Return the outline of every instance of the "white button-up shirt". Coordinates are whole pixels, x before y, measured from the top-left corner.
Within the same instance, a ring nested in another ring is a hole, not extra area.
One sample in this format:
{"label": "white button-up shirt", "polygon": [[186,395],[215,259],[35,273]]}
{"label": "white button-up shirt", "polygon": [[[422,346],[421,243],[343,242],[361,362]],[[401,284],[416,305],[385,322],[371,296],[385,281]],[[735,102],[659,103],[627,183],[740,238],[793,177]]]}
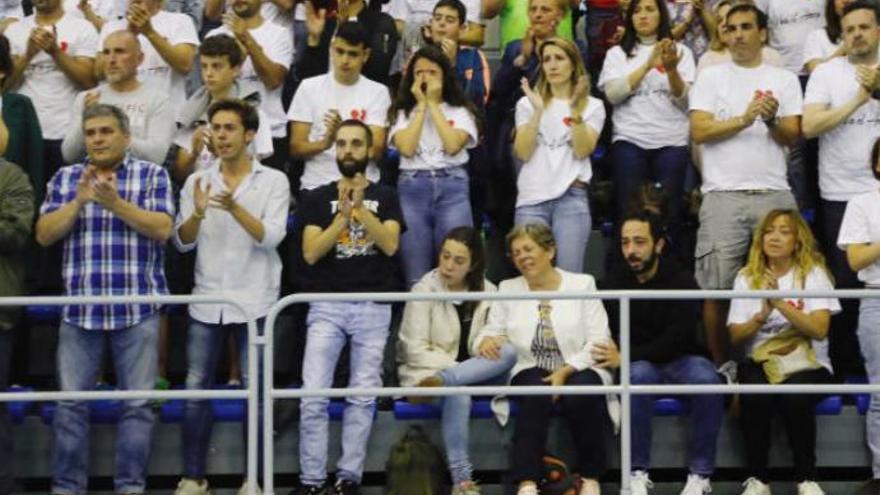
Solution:
{"label": "white button-up shirt", "polygon": [[285,236],[290,194],[288,178],[281,172],[262,165],[253,159],[251,172],[233,193],[234,201],[262,222],[264,233],[262,241],[257,241],[227,212],[218,208],[208,208],[194,243],[186,244],[180,238],[178,229],[194,213],[193,192],[197,178],[202,178],[201,186],[204,190],[210,182],[212,196],[228,190],[221,175],[219,161],[209,168],[192,174],[187,180],[181,193],[179,213],[175,230],[174,243],[182,253],[197,249],[193,295],[234,294],[235,299],[247,309],[246,315],[231,305],[209,304],[190,304],[189,315],[200,322],[215,324],[241,323],[248,319],[265,316],[279,296],[282,265],[276,249]]}

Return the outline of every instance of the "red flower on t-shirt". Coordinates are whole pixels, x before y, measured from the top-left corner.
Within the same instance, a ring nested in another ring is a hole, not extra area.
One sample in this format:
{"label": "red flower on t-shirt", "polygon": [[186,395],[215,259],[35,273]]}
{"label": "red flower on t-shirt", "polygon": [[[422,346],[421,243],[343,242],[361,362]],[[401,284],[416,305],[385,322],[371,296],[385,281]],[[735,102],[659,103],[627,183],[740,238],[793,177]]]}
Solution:
{"label": "red flower on t-shirt", "polygon": [[804,308],[804,300],[802,299],[798,299],[797,301],[787,300],[786,301],[788,305],[794,308],[799,310],[803,310]]}
{"label": "red flower on t-shirt", "polygon": [[59,45],[61,52],[66,53],[68,49],[68,43],[65,41],[60,41]]}
{"label": "red flower on t-shirt", "polygon": [[455,125],[455,121],[453,120],[448,120],[447,122],[449,126],[454,127]]}
{"label": "red flower on t-shirt", "polygon": [[568,116],[567,116],[562,119],[563,124],[567,127],[571,127],[572,125],[572,118]]}
{"label": "red flower on t-shirt", "polygon": [[662,64],[658,64],[655,68],[659,73],[664,74],[666,73],[665,65],[664,67]]}
{"label": "red flower on t-shirt", "polygon": [[366,110],[364,109],[356,110],[358,109],[352,109],[351,112],[351,118],[356,120],[365,121],[366,115]]}

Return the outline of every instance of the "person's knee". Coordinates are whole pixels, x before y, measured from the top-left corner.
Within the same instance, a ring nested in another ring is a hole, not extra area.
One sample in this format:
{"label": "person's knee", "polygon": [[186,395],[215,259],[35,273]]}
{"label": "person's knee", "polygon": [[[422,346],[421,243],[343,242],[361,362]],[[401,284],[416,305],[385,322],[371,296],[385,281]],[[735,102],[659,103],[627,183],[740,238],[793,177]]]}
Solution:
{"label": "person's knee", "polygon": [[686,363],[686,371],[684,375],[688,384],[716,384],[720,383],[720,379],[714,365],[706,358],[699,356],[691,356]]}
{"label": "person's knee", "polygon": [[653,384],[659,382],[659,374],[655,365],[647,361],[633,361],[630,365],[630,382],[634,384]]}
{"label": "person's knee", "polygon": [[517,359],[517,352],[515,347],[511,343],[507,342],[502,345],[500,351],[500,361],[504,364],[512,368],[515,364]]}

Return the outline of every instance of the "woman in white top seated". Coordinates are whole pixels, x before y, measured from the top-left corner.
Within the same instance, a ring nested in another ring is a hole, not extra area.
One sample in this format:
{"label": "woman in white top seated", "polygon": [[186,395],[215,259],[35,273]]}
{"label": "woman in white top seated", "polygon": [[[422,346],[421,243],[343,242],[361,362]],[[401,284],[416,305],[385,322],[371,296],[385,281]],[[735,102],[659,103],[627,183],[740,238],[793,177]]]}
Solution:
{"label": "woman in white top seated", "polygon": [[[837,298],[780,298],[765,299],[732,299],[728,320],[732,344],[744,346],[746,358],[738,367],[739,382],[745,384],[818,384],[830,382],[832,370],[828,353],[828,332],[831,315],[841,310]],[[816,483],[816,460],[815,453],[816,431],[815,408],[820,396],[805,394],[747,394],[741,396],[741,414],[749,477],[746,481],[744,495],[769,495],[768,463],[771,440],[771,423],[776,412],[782,416],[793,456],[799,495],[822,495],[823,491]],[[734,290],[776,290],[790,291],[832,290],[833,285],[823,258],[809,227],[796,210],[777,209],[769,212],[755,230],[746,266],[736,276]]]}
{"label": "woman in white top seated", "polygon": [[[610,341],[607,315],[600,300],[544,299],[495,301],[490,308],[488,322],[474,343],[480,355],[490,358],[499,355],[507,342],[516,349],[516,363],[511,372],[513,385],[527,386],[538,385],[599,385],[611,383],[611,374],[603,368],[617,363],[597,361],[591,352],[595,343]],[[560,403],[562,415],[568,422],[578,460],[572,469],[584,479],[579,495],[598,495],[600,490],[598,481],[606,466],[605,430],[608,425],[608,409],[605,395],[564,395],[557,398],[546,396],[525,396],[516,398],[519,408],[514,430],[511,466],[512,478],[518,485],[518,495],[537,495],[537,483],[542,475],[542,462],[555,402]],[[499,292],[519,293],[534,291],[596,291],[595,281],[590,275],[573,273],[554,267],[557,245],[551,230],[541,222],[516,226],[507,237],[508,252],[522,276],[501,282]]]}
{"label": "woman in white top seated", "polygon": [[[406,304],[400,329],[398,346],[399,376],[402,386],[462,386],[492,382],[503,383],[507,373],[515,363],[516,353],[512,346],[504,345],[498,355],[471,357],[473,343],[480,329],[485,325],[489,306],[488,302],[413,301]],[[470,227],[456,227],[446,235],[441,245],[437,268],[425,274],[411,291],[422,293],[495,291],[494,285],[484,279],[485,255],[480,232]],[[446,396],[442,400],[442,430],[448,463],[453,483],[453,495],[474,495],[480,493],[472,479],[473,467],[468,454],[468,439],[471,404],[470,395]]]}
{"label": "woman in white top seated", "polygon": [[522,86],[525,95],[517,102],[515,116],[516,126],[513,150],[515,158],[523,162],[518,174],[515,219],[516,225],[533,222],[540,222],[550,226],[559,246],[556,260],[559,267],[572,272],[583,272],[584,255],[591,228],[591,217],[587,193],[587,188],[592,176],[590,155],[594,150],[605,119],[605,110],[601,101],[589,95],[590,83],[578,49],[573,42],[555,37],[545,40],[538,49],[539,77],[533,89],[523,77]]}

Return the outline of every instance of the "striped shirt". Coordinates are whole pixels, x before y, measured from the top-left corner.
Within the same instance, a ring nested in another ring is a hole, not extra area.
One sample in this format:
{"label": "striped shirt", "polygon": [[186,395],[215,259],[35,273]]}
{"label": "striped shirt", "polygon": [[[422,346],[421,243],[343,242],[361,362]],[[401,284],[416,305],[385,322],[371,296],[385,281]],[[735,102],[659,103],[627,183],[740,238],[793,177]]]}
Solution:
{"label": "striped shirt", "polygon": [[[62,271],[66,295],[75,296],[120,295],[163,295],[168,293],[164,270],[164,245],[137,232],[96,202],[89,202],[82,209],[70,232],[64,240]],[[157,164],[133,158],[129,153],[116,170],[119,197],[143,210],[165,213],[174,218],[174,205],[168,172]],[[65,322],[89,330],[110,330],[126,328],[138,323],[158,310],[158,304],[119,305],[65,306],[63,316]],[[77,184],[88,163],[62,167],[49,182],[46,198],[40,209],[41,216],[52,212],[75,199]]]}
{"label": "striped shirt", "polygon": [[541,301],[538,306],[539,318],[535,334],[531,343],[530,350],[535,358],[537,367],[541,369],[552,373],[563,367],[565,362],[558,344],[553,326],[552,317],[552,304],[548,301]]}

